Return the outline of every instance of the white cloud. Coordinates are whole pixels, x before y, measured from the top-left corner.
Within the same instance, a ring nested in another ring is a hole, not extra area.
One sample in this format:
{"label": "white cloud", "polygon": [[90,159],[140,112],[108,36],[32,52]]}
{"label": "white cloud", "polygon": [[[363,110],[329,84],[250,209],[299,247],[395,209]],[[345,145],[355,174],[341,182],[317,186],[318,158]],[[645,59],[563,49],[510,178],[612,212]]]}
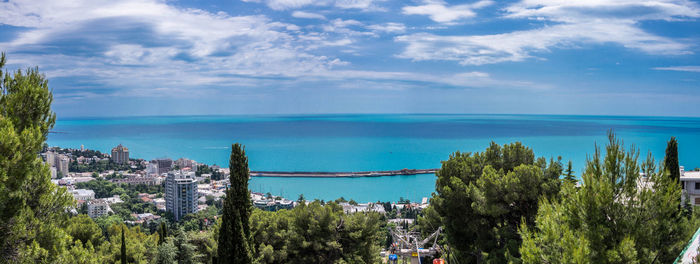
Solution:
{"label": "white cloud", "polygon": [[242,0],[246,2],[264,3],[270,8],[276,10],[283,10],[296,9],[308,6],[318,6],[335,7],[343,9],[358,9],[368,11],[383,10],[376,5],[376,2],[383,0]]}
{"label": "white cloud", "polygon": [[685,0],[593,0],[577,1],[555,0],[524,0],[506,8],[507,13],[506,17],[517,18],[526,18],[545,19],[554,21],[574,23],[594,19],[632,20],[636,21],[643,20],[665,20],[670,21],[684,18],[695,18],[700,17],[700,10],[697,4],[691,1]]}
{"label": "white cloud", "polygon": [[326,17],[320,14],[308,12],[300,11],[294,11],[292,14],[293,17],[299,18],[314,19],[318,19],[325,20],[326,18]]}
{"label": "white cloud", "polygon": [[570,1],[562,0],[525,0],[505,8],[507,18],[529,18],[556,23],[536,29],[516,31],[500,34],[480,35],[443,36],[426,33],[420,33],[396,37],[396,41],[407,44],[405,50],[397,56],[418,61],[425,60],[441,60],[456,61],[465,65],[477,65],[513,61],[522,61],[536,56],[535,53],[547,52],[557,48],[572,48],[587,45],[615,44],[630,49],[638,50],[649,54],[664,55],[678,55],[690,53],[690,45],[670,38],[656,35],[645,31],[639,27],[639,22],[646,20],[674,20],[700,17],[700,9],[697,4],[682,0],[633,1],[623,0]]}
{"label": "white cloud", "polygon": [[484,73],[447,74],[443,76],[405,72],[386,72],[351,70],[348,62],[334,56],[314,53],[324,47],[355,51],[353,46],[362,37],[373,37],[376,33],[369,31],[398,32],[405,30],[404,24],[392,23],[369,25],[353,19],[337,19],[329,21],[325,27],[301,28],[292,24],[276,22],[263,15],[247,16],[233,16],[223,13],[213,13],[197,9],[177,8],[159,0],[141,0],[109,1],[85,0],[76,2],[64,2],[54,1],[0,2],[0,13],[13,15],[0,17],[1,24],[28,28],[6,42],[0,42],[0,46],[11,54],[10,61],[12,68],[39,65],[47,77],[80,82],[78,86],[58,91],[57,98],[69,98],[111,95],[116,96],[160,96],[201,95],[213,89],[229,92],[234,92],[244,88],[277,87],[279,83],[299,82],[314,79],[342,83],[355,78],[385,82],[422,82],[455,87],[486,87],[490,85],[522,88],[536,85],[496,80]]}
{"label": "white cloud", "polygon": [[352,19],[348,19],[346,20],[338,18],[338,19],[331,20],[328,24],[321,26],[322,29],[327,32],[331,32],[343,35],[358,36],[374,36],[374,32],[360,31],[359,32],[359,28],[365,26],[362,22]]}
{"label": "white cloud", "polygon": [[262,1],[258,0],[257,2],[263,2],[269,7],[275,10],[279,10],[292,9],[299,8],[307,5],[316,4],[326,3],[328,1],[306,0],[266,0]]}
{"label": "white cloud", "polygon": [[351,9],[351,8],[367,10],[372,9],[374,6],[374,0],[336,0],[335,3],[336,6],[342,8],[347,9]]}
{"label": "white cloud", "polygon": [[402,33],[406,30],[406,26],[404,24],[400,23],[388,22],[389,23],[370,25],[366,27],[369,29],[377,32],[394,33]]}
{"label": "white cloud", "polygon": [[700,74],[700,66],[673,66],[669,67],[658,67],[652,68],[656,70],[674,71],[693,72],[699,72]]}
{"label": "white cloud", "polygon": [[493,4],[495,2],[488,0],[482,0],[474,3],[449,6],[443,1],[437,0],[426,0],[423,5],[413,6],[406,6],[402,9],[404,14],[409,15],[426,15],[435,22],[444,23],[452,23],[455,21],[476,16],[474,10],[488,6]]}
{"label": "white cloud", "polygon": [[[212,13],[201,10],[176,8],[158,0],[96,1],[86,0],[81,2],[39,1],[15,2],[0,2],[0,13],[13,15],[0,17],[0,24],[29,28],[7,42],[0,42],[1,47],[13,55],[10,62],[17,66],[40,65],[48,77],[90,76],[96,82],[113,87],[123,87],[133,91],[152,88],[166,84],[176,87],[206,85],[226,85],[228,80],[259,76],[299,77],[345,64],[337,58],[307,53],[306,47],[311,40],[300,38],[299,26],[272,21],[264,16],[230,16],[224,13]],[[340,45],[331,36],[321,35],[314,43]]]}
{"label": "white cloud", "polygon": [[[496,89],[538,90],[545,90],[552,89],[551,86],[521,81],[505,80],[501,78],[492,78],[489,73],[475,71],[473,72],[464,72],[452,74],[431,74],[408,72],[388,72],[366,71],[340,70],[342,71],[337,71],[322,73],[318,75],[328,79],[349,79],[358,80],[356,79],[378,81],[419,82],[437,84],[438,86],[483,88]],[[421,84],[415,84],[411,87],[421,87]]]}

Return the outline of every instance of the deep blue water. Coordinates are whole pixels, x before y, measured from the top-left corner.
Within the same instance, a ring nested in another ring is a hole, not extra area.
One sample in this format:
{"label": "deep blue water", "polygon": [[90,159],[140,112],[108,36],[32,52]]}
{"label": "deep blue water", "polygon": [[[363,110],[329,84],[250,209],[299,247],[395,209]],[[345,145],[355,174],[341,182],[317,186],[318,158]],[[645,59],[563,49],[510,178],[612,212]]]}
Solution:
{"label": "deep blue water", "polygon": [[[245,144],[252,170],[319,171],[345,171],[390,170],[406,168],[436,168],[455,151],[471,152],[484,150],[492,140],[500,144],[519,141],[533,148],[538,156],[552,157],[561,156],[565,161],[572,160],[579,175],[587,154],[593,153],[595,143],[605,144],[607,130],[612,129],[628,144],[635,144],[642,152],[644,158],[649,150],[659,160],[663,158],[666,141],[673,135],[679,139],[680,163],[688,168],[700,167],[700,152],[695,150],[700,144],[700,118],[666,117],[572,116],[522,115],[313,115],[265,116],[197,116],[59,119],[49,139],[48,145],[77,148],[81,146],[106,152],[118,144],[128,146],[132,157],[148,159],[163,157],[175,158],[184,157],[211,164],[227,166],[231,143],[238,142]],[[307,197],[329,200],[343,197],[360,201],[394,201],[402,197],[414,200],[429,196],[434,190],[434,175],[418,175],[370,178],[252,178],[249,189],[295,198],[302,193]]]}

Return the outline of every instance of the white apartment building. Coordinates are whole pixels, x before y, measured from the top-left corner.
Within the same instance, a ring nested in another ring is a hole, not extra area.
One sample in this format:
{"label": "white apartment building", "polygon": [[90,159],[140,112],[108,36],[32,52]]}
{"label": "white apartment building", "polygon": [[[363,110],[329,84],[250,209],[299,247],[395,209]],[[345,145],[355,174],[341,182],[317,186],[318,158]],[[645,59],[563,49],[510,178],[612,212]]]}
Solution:
{"label": "white apartment building", "polygon": [[681,175],[680,179],[681,185],[683,189],[683,194],[682,199],[689,198],[692,205],[700,206],[700,171],[685,171],[683,166],[679,166],[681,171],[680,174]]}
{"label": "white apartment building", "polygon": [[173,213],[175,221],[179,221],[186,214],[197,212],[197,201],[198,197],[197,186],[197,181],[195,178],[195,172],[190,172],[184,173],[181,171],[168,172],[168,176],[166,177],[165,190],[166,210]]}
{"label": "white apartment building", "polygon": [[105,201],[101,199],[97,199],[90,202],[89,201],[88,208],[88,216],[92,218],[96,218],[102,216],[107,215],[110,210],[111,212],[111,209],[106,201]]}
{"label": "white apartment building", "polygon": [[94,199],[95,198],[95,194],[93,190],[81,189],[76,189],[71,191],[73,195],[75,200],[80,200],[89,201]]}

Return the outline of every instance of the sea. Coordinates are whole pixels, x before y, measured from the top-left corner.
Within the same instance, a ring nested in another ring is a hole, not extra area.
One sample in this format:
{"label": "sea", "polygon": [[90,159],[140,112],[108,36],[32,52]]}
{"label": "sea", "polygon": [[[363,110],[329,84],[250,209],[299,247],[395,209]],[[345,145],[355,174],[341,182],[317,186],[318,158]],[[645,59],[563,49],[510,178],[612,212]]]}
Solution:
{"label": "sea", "polygon": [[[96,149],[107,153],[118,143],[128,147],[132,158],[152,159],[165,157],[175,159],[182,157],[211,165],[228,166],[231,143],[244,143],[251,170],[284,171],[360,171],[439,168],[452,152],[482,152],[492,141],[501,144],[519,141],[532,148],[537,156],[552,158],[562,157],[564,163],[571,161],[579,176],[586,160],[594,151],[596,146],[603,147],[607,141],[607,133],[612,130],[623,140],[626,146],[635,145],[641,152],[640,159],[650,152],[659,161],[663,159],[666,143],[674,135],[679,141],[679,162],[689,170],[700,166],[700,118],[686,117],[518,115],[388,114],[335,114],[331,115],[261,115],[239,116],[173,116],[89,118],[59,118],[47,141],[50,146]],[[431,196],[435,189],[435,174],[355,178],[305,178],[253,177],[249,182],[249,190],[297,199],[301,193],[307,199],[333,200],[341,198],[363,202],[410,200],[418,201]]]}

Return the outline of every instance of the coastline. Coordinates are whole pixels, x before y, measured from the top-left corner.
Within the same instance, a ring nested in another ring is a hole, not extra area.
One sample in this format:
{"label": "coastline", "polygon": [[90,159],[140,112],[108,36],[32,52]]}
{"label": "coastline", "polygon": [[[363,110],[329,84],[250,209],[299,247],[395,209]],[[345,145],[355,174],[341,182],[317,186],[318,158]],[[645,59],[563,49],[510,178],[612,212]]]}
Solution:
{"label": "coastline", "polygon": [[288,177],[311,178],[347,178],[370,177],[393,176],[418,175],[419,174],[435,174],[439,169],[404,169],[400,170],[380,171],[343,172],[312,172],[290,171],[250,171],[250,177]]}

